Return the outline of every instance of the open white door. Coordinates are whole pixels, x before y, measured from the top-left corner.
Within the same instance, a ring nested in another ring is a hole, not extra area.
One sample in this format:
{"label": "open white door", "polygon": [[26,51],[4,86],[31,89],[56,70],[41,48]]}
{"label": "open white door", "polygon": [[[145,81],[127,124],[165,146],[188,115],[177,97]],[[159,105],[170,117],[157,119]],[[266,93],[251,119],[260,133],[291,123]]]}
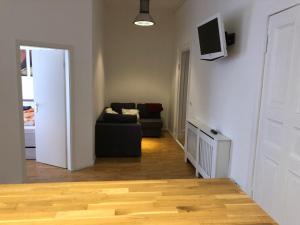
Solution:
{"label": "open white door", "polygon": [[300,47],[300,5],[277,14],[270,17],[269,29],[268,33],[269,37],[266,59],[260,122],[258,140],[258,154],[255,175],[254,198],[262,207],[282,225],[300,225],[300,170],[300,61],[299,57]]}
{"label": "open white door", "polygon": [[63,168],[67,168],[67,144],[66,111],[66,85],[65,62],[65,50],[49,49],[32,49],[32,64],[34,80],[34,91],[36,106],[36,116],[35,120],[36,126],[35,130],[36,140],[36,160],[39,162]]}
{"label": "open white door", "polygon": [[181,53],[180,79],[179,77],[179,80],[180,85],[179,88],[179,92],[178,113],[178,123],[177,138],[180,143],[181,143],[183,147],[185,144],[186,121],[187,107],[188,88],[189,70],[190,50],[187,50]]}

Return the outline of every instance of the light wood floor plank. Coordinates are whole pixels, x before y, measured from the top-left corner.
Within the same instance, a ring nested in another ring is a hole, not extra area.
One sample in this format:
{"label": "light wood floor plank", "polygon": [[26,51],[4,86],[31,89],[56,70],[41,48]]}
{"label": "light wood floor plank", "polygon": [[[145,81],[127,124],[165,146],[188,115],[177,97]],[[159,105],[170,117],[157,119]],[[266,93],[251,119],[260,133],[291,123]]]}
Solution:
{"label": "light wood floor plank", "polygon": [[178,180],[142,181],[137,182],[133,181],[64,183],[35,184],[13,185],[0,185],[0,224],[23,225],[33,224],[50,225],[70,224],[74,225],[129,224],[170,224],[174,225],[205,224],[250,224],[254,225],[265,224],[276,224],[268,215],[232,182],[226,179],[214,180],[184,179]]}

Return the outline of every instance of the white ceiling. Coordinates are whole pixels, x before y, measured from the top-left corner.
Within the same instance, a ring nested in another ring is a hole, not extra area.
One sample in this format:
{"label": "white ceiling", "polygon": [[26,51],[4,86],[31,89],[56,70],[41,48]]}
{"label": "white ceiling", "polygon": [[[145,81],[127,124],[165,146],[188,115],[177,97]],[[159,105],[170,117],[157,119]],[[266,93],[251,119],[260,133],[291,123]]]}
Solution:
{"label": "white ceiling", "polygon": [[[149,7],[166,8],[170,9],[175,10],[181,6],[185,0],[150,0],[150,2],[151,6]],[[136,0],[132,0],[134,1]],[[138,0],[137,2],[139,2]]]}
{"label": "white ceiling", "polygon": [[[150,9],[156,8],[155,9],[161,8],[164,9],[175,10],[181,6],[184,2],[186,0],[150,0]],[[124,7],[125,5],[129,7],[133,7],[138,8],[139,6],[139,0],[105,0],[105,3],[114,6],[120,6]]]}

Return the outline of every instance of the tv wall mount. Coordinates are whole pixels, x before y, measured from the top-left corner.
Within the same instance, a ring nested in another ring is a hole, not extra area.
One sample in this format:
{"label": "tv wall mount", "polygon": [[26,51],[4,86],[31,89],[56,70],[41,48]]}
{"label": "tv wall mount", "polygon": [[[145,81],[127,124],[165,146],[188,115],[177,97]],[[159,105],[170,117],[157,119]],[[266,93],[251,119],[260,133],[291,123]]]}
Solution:
{"label": "tv wall mount", "polygon": [[225,32],[226,42],[227,46],[231,46],[235,44],[236,39],[236,35],[235,33],[231,33]]}

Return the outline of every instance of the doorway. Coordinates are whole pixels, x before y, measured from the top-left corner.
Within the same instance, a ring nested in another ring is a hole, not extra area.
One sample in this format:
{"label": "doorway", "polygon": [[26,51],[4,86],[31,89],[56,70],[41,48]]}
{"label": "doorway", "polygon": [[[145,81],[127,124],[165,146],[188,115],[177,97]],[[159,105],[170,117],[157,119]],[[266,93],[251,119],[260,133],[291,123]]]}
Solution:
{"label": "doorway", "polygon": [[177,128],[177,139],[179,143],[183,146],[185,145],[186,122],[187,109],[188,93],[188,83],[189,79],[190,63],[190,50],[186,50],[181,52],[180,61],[179,85],[178,100],[178,107]]}
{"label": "doorway", "polygon": [[257,153],[255,169],[254,198],[263,208],[281,224],[299,224],[300,176],[300,95],[299,59],[300,43],[299,38],[300,34],[300,6],[294,7],[273,15],[269,17],[267,50],[265,58],[264,79],[263,84],[257,147]]}
{"label": "doorway", "polygon": [[21,45],[19,46],[20,58],[20,67],[22,94],[22,104],[24,120],[24,129],[25,151],[26,160],[35,160],[36,162],[66,169],[70,169],[70,145],[71,141],[70,128],[70,98],[69,49],[61,49]]}

